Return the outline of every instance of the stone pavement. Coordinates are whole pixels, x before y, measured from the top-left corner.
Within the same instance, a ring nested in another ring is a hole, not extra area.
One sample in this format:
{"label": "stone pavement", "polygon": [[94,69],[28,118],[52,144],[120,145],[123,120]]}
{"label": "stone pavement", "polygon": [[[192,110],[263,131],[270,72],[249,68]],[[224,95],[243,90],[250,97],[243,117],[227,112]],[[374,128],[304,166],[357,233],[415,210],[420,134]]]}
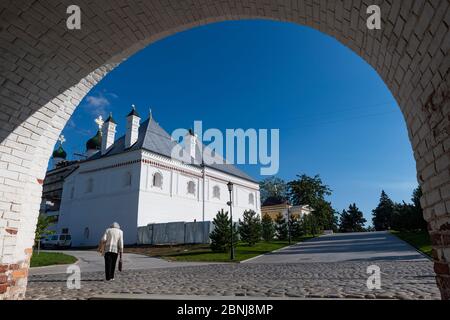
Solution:
{"label": "stone pavement", "polygon": [[381,290],[370,291],[365,284],[368,278],[367,267],[374,262],[305,263],[285,264],[225,264],[143,270],[128,270],[118,274],[115,281],[109,282],[103,281],[103,272],[82,273],[81,290],[69,290],[66,286],[66,274],[30,276],[26,299],[87,299],[94,296],[117,293],[128,294],[189,295],[228,296],[320,298],[391,299],[440,299],[439,291],[436,285],[432,262],[426,261],[409,262],[403,261],[379,261],[374,264],[381,267]]}
{"label": "stone pavement", "polygon": [[[186,265],[151,258],[127,255],[129,263],[135,259],[124,272],[118,274],[113,282],[104,282],[103,266],[98,256],[86,255],[95,260],[82,269],[81,290],[68,290],[66,284],[67,274],[54,274],[49,270],[39,273],[33,271],[29,279],[27,299],[87,299],[103,295],[120,294],[124,295],[135,294],[137,298],[152,294],[160,296],[171,295],[222,297],[272,297],[310,299],[316,298],[389,299],[439,299],[440,295],[436,282],[432,262],[406,243],[387,233],[362,233],[325,236],[277,251],[240,264],[208,264]],[[367,289],[367,268],[371,265],[378,265],[381,271],[381,290],[371,290]],[[82,267],[85,262],[79,262]]]}
{"label": "stone pavement", "polygon": [[[184,266],[192,266],[209,264],[210,263],[198,262],[174,262],[138,254],[124,253],[123,260],[127,270],[145,270],[157,268],[168,268]],[[79,266],[82,273],[104,271],[104,258],[97,251],[65,250],[62,251],[56,250],[42,252],[61,252],[75,257],[79,260],[75,263]],[[60,274],[65,274],[67,269],[67,265],[57,265],[53,266],[30,268],[29,273],[31,275]]]}

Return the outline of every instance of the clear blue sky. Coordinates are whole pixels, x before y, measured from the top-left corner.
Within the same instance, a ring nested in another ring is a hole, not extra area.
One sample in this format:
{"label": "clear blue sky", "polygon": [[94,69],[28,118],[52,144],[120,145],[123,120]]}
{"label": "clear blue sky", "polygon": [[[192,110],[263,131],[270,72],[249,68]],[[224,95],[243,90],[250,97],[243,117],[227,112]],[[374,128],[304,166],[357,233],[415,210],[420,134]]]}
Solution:
{"label": "clear blue sky", "polygon": [[[320,175],[334,192],[330,199],[336,209],[342,210],[355,201],[370,222],[371,211],[377,204],[382,188],[396,201],[409,200],[417,184],[414,160],[403,117],[392,95],[376,72],[361,58],[332,38],[312,29],[292,24],[269,21],[238,21],[212,24],[185,31],[159,41],[140,51],[113,71],[90,92],[73,115],[63,133],[66,137],[65,149],[72,158],[72,152],[84,152],[85,141],[97,132],[93,119],[100,114],[106,117],[111,110],[118,124],[119,135],[124,134],[125,116],[129,111],[131,104],[135,104],[143,117],[147,117],[149,106],[153,111],[154,118],[170,133],[177,128],[191,128],[194,120],[202,120],[205,128],[280,128],[280,170],[278,176],[286,180],[293,179],[296,174]],[[242,166],[243,170],[259,180],[259,166]]]}

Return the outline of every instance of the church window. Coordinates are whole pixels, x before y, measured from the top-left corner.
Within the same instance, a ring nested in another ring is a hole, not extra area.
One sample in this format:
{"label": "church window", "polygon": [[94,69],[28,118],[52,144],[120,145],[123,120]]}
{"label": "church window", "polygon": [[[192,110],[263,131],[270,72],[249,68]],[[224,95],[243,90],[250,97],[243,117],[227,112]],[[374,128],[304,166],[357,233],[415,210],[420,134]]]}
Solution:
{"label": "church window", "polygon": [[89,178],[86,185],[86,193],[91,193],[93,192],[94,182],[92,178]]}
{"label": "church window", "polygon": [[163,177],[161,173],[157,172],[153,174],[153,180],[152,185],[155,187],[162,188],[163,182]]}
{"label": "church window", "polygon": [[188,194],[190,194],[195,195],[196,193],[196,186],[194,182],[193,181],[189,181],[187,185],[187,190]]}
{"label": "church window", "polygon": [[252,205],[254,205],[254,196],[252,192],[250,195],[249,193],[248,203]]}
{"label": "church window", "polygon": [[125,175],[125,179],[124,186],[126,187],[130,187],[132,184],[132,174],[129,172],[128,171]]}
{"label": "church window", "polygon": [[221,199],[220,198],[220,187],[216,185],[216,186],[213,187],[213,198]]}

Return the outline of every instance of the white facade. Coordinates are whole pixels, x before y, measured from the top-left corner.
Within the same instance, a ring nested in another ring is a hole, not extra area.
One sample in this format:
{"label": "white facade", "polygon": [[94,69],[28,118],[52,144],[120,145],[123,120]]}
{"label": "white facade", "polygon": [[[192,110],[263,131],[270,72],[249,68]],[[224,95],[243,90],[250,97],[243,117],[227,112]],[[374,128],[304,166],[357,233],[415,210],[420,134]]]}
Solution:
{"label": "white facade", "polygon": [[211,221],[220,209],[228,210],[229,192],[226,184],[230,181],[234,184],[233,195],[233,220],[238,220],[246,209],[251,209],[260,214],[259,185],[254,182],[207,167],[200,167],[187,164],[141,149],[83,162],[76,171],[66,178],[64,185],[58,225],[58,232],[66,231],[71,234],[74,246],[95,246],[106,228],[116,220],[124,231],[125,244],[133,244],[137,242],[137,228],[151,223],[206,221]]}

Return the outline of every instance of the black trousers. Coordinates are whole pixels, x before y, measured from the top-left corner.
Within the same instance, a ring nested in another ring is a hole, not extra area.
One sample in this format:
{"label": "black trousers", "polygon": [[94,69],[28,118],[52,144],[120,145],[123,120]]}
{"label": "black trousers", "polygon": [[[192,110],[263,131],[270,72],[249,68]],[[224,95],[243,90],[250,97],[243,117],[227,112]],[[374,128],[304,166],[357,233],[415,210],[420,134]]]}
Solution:
{"label": "black trousers", "polygon": [[105,262],[105,268],[106,280],[110,280],[114,278],[115,269],[118,256],[118,253],[108,252],[106,252],[104,256]]}

